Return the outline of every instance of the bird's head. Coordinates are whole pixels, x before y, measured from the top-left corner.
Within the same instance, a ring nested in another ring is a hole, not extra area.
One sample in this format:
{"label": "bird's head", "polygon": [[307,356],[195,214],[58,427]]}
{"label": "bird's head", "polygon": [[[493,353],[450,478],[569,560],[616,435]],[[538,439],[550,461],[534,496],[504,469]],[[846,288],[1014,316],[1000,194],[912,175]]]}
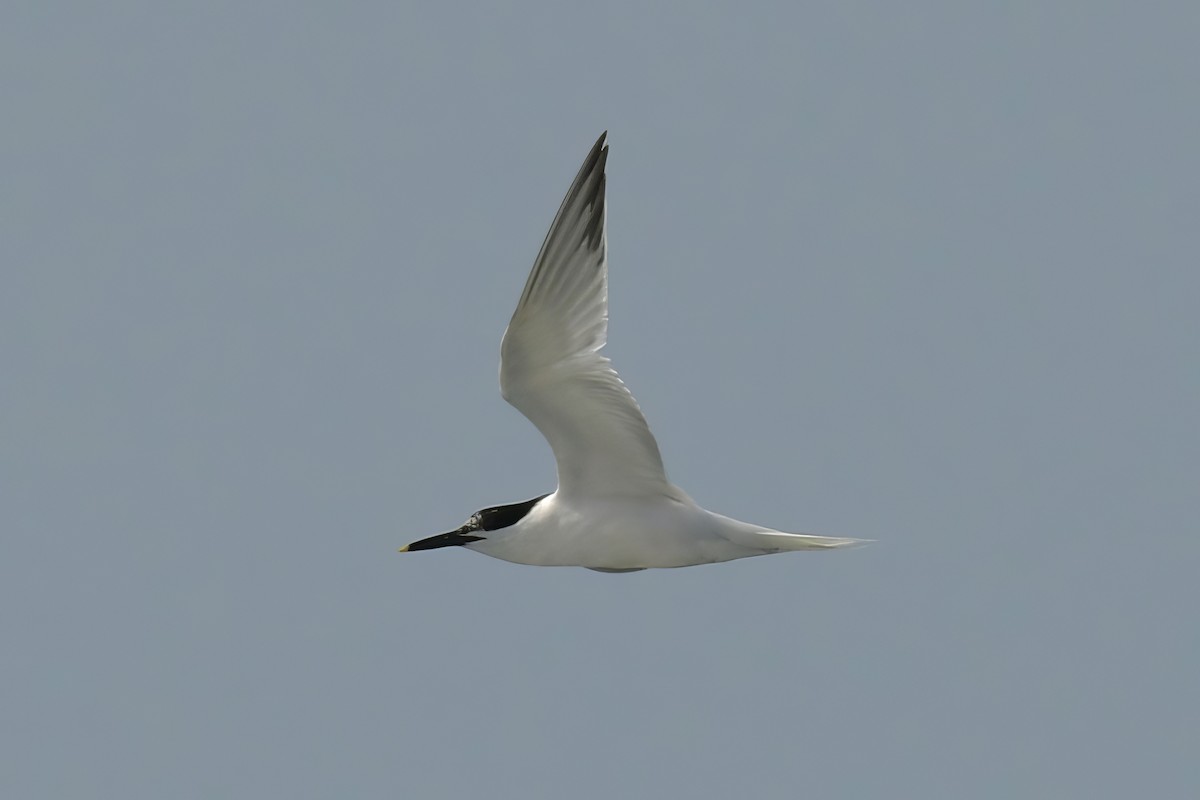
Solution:
{"label": "bird's head", "polygon": [[475,533],[482,530],[482,511],[474,513],[461,527],[453,531],[437,535],[420,540],[400,548],[400,552],[407,552],[463,545],[486,538]]}
{"label": "bird's head", "polygon": [[400,552],[406,552],[464,545],[487,538],[484,533],[503,529],[514,525],[526,516],[547,494],[521,503],[489,507],[476,512],[458,529],[414,542],[400,549]]}

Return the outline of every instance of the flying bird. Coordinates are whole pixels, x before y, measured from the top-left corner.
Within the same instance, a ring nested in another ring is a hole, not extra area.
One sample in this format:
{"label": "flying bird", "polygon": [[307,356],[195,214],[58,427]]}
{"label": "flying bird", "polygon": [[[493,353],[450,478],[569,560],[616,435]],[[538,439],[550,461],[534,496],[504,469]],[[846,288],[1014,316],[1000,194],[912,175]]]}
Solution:
{"label": "flying bird", "polygon": [[782,532],[704,510],[668,480],[656,441],[637,402],[601,351],[607,340],[606,182],[607,132],[595,142],[566,195],[535,260],[501,344],[500,388],[502,396],[536,426],[552,448],[557,468],[558,490],[523,502],[481,509],[455,530],[408,544],[401,552],[458,546],[510,562],[543,566],[580,566],[603,572],[629,572],[652,568],[683,567],[795,550],[823,550],[857,545],[864,540]]}

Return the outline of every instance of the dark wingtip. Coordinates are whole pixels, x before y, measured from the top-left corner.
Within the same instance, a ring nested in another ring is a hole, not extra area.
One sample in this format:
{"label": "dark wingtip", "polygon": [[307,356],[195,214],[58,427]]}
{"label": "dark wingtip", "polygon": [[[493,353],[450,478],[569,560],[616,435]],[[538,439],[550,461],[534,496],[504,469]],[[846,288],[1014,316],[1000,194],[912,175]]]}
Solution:
{"label": "dark wingtip", "polygon": [[584,164],[580,171],[580,176],[584,175],[594,170],[598,162],[600,172],[603,173],[608,153],[608,147],[607,138],[608,132],[604,131],[598,138],[584,160]]}
{"label": "dark wingtip", "polygon": [[[586,200],[586,207],[592,210],[585,234],[589,247],[594,251],[601,246],[604,226],[606,183],[606,165],[608,153],[607,138],[608,133],[606,129],[597,139],[580,172],[580,176],[598,174],[591,187]],[[598,214],[596,209],[599,205]]]}
{"label": "dark wingtip", "polygon": [[604,131],[595,142],[584,161],[576,180],[581,178],[596,170],[598,165],[599,171],[603,174],[608,152],[607,135],[607,131]]}
{"label": "dark wingtip", "polygon": [[[564,246],[561,231],[563,221],[568,214],[586,218],[579,244],[585,244],[593,252],[601,250],[604,243],[606,177],[605,173],[608,151],[606,130],[598,137],[581,166],[563,200],[538,253],[518,304],[518,310],[524,306],[534,289],[542,279],[548,253],[557,246]],[[598,268],[603,266],[603,252],[600,260],[595,261]]]}

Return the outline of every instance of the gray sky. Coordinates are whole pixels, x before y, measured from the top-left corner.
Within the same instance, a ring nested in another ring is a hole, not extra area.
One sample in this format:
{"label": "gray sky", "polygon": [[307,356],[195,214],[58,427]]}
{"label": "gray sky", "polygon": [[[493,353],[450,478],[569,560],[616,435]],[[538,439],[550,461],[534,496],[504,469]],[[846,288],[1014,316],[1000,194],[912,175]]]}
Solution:
{"label": "gray sky", "polygon": [[[5,541],[0,567],[0,795],[17,798],[906,797],[1183,797],[1197,794],[1200,426],[1198,223],[1200,15],[1193,3],[642,4],[524,4],[470,11],[434,3],[16,4],[0,23],[3,179],[0,205],[0,489]],[[551,452],[529,423],[498,397],[498,341],[555,209],[593,139],[609,129],[610,349],[656,432],[672,479],[709,509],[788,530],[878,539],[870,548],[623,575],[515,566],[460,550],[397,555],[399,545],[456,526],[477,508],[552,490]]]}

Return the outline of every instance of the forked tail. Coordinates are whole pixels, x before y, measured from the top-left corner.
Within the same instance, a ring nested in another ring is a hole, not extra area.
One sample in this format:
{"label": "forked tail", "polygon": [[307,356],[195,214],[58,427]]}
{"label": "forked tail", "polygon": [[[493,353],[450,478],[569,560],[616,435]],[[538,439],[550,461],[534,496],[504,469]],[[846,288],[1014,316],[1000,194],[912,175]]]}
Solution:
{"label": "forked tail", "polygon": [[790,533],[764,530],[751,534],[754,540],[753,546],[780,551],[803,550],[819,550],[854,547],[867,544],[871,540]]}
{"label": "forked tail", "polygon": [[782,532],[742,522],[714,514],[726,523],[722,526],[721,535],[735,544],[768,552],[778,552],[798,550],[823,550],[854,547],[870,543],[873,540]]}

